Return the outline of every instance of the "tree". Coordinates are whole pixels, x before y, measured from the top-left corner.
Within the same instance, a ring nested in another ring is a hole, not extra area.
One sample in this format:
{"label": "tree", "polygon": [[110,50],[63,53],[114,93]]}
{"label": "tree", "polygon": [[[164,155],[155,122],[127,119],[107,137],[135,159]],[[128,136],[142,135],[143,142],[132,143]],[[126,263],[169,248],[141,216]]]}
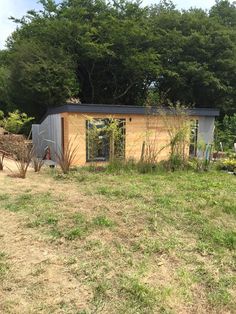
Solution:
{"label": "tree", "polygon": [[233,1],[232,5],[228,0],[217,0],[215,5],[210,9],[210,17],[216,18],[219,22],[228,27],[236,27],[236,1]]}
{"label": "tree", "polygon": [[[136,104],[142,102],[149,87],[159,70],[158,56],[152,47],[152,37],[148,29],[147,20],[148,11],[140,7],[139,3],[131,3],[127,1],[117,1],[112,5],[100,0],[91,1],[76,0],[72,1],[63,1],[60,7],[49,5],[49,1],[42,1],[44,8],[42,12],[31,12],[19,22],[21,26],[13,35],[8,44],[9,49],[13,52],[11,60],[11,78],[14,95],[14,101],[21,105],[24,110],[31,113],[33,108],[40,106],[40,112],[44,111],[47,106],[55,106],[62,103],[69,96],[67,92],[76,96],[76,83],[80,86],[79,97],[84,102]],[[46,86],[50,80],[50,89]]]}
{"label": "tree", "polygon": [[[20,19],[13,19],[19,26],[8,41],[8,61],[1,64],[1,53],[0,57],[0,78],[7,87],[5,96],[0,94],[0,100],[9,97],[9,102],[23,111],[40,118],[49,106],[58,106],[72,96],[79,97],[83,103],[104,103],[111,104],[144,105],[148,92],[153,89],[163,100],[163,95],[172,102],[190,103],[198,107],[219,107],[223,113],[231,114],[236,111],[236,22],[235,18],[236,4],[218,0],[209,12],[198,9],[191,9],[187,11],[179,11],[171,1],[162,1],[157,5],[142,7],[139,1],[117,0],[108,2],[104,0],[62,0],[59,5],[52,0],[40,0],[43,9],[39,11],[30,11]],[[5,67],[1,73],[1,66]]]}
{"label": "tree", "polygon": [[155,32],[156,41],[155,45],[157,53],[159,53],[162,67],[161,75],[155,82],[156,89],[159,94],[163,94],[173,102],[180,101],[183,103],[191,103],[198,107],[221,107],[225,112],[236,111],[236,105],[235,92],[234,90],[235,82],[236,60],[236,43],[235,32],[220,23],[214,18],[209,17],[207,12],[197,9],[192,9],[188,11],[180,12],[176,10],[158,6],[151,9],[151,22],[152,32]]}
{"label": "tree", "polygon": [[72,62],[69,57],[60,49],[49,46],[50,47],[43,46],[35,41],[31,41],[22,41],[18,44],[14,46],[11,57],[12,61],[10,68],[11,73],[10,77],[10,81],[12,93],[12,98],[14,103],[18,103],[18,108],[23,110],[37,117],[43,113],[47,106],[59,106],[69,97],[73,96],[78,90],[78,85],[74,71]]}
{"label": "tree", "polygon": [[220,149],[220,143],[222,143],[224,151],[225,150],[233,150],[234,143],[236,143],[236,114],[235,114],[231,116],[225,115],[222,121],[217,123],[216,128],[215,137],[216,135],[216,144],[218,149]]}

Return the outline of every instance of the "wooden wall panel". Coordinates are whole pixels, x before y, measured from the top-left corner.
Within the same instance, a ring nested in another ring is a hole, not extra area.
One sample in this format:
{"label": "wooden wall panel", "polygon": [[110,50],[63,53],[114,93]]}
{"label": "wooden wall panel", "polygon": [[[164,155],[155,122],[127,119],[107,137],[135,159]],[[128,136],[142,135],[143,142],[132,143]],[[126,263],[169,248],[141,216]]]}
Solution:
{"label": "wooden wall panel", "polygon": [[[75,165],[86,165],[86,120],[89,118],[118,118],[126,120],[126,151],[125,155],[127,159],[134,159],[138,160],[140,159],[143,142],[147,140],[148,135],[149,139],[155,143],[156,150],[160,150],[162,147],[166,146],[169,141],[169,136],[166,123],[172,124],[176,123],[175,118],[171,116],[165,117],[166,121],[163,121],[163,117],[159,116],[155,116],[147,117],[143,115],[137,115],[131,114],[127,115],[113,114],[115,115],[73,113],[64,113],[63,115],[65,124],[64,128],[65,132],[65,145],[70,141],[74,146],[78,146],[77,156],[74,162]],[[169,148],[164,148],[159,156],[159,159],[166,159],[169,155]],[[190,117],[190,119],[195,119],[198,117]]]}

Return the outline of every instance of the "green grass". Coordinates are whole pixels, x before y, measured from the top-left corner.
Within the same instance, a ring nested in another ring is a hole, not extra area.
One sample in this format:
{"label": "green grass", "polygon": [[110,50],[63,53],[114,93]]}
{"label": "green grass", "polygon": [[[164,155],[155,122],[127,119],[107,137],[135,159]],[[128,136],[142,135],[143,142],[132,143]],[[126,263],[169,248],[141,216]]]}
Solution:
{"label": "green grass", "polygon": [[[136,255],[147,259],[147,270],[153,262],[153,259],[164,255],[169,259],[173,254],[177,256],[182,270],[174,270],[178,280],[177,288],[179,297],[193,305],[195,296],[194,285],[203,285],[206,301],[212,309],[234,308],[231,290],[236,285],[231,274],[229,280],[233,286],[222,285],[224,271],[228,270],[230,275],[233,271],[236,243],[235,214],[236,178],[219,172],[197,173],[191,172],[185,172],[145,174],[141,175],[134,172],[112,174],[102,173],[87,173],[86,180],[83,181],[83,192],[89,196],[95,193],[111,204],[110,209],[114,206],[112,215],[120,214],[118,226],[123,223],[127,231],[128,240],[132,238],[132,229],[139,225],[140,229],[136,234],[136,238],[128,245],[121,239],[115,244],[121,254],[127,258],[127,263],[137,270],[135,274],[139,273],[136,261]],[[133,308],[138,312],[143,313],[154,310],[156,303],[152,288],[150,294],[146,291],[146,287],[134,281],[126,285],[121,289],[128,297],[128,302],[124,301],[127,313]],[[213,269],[219,267],[222,273],[218,279],[210,272],[199,274],[198,254],[202,256],[206,256]],[[105,219],[95,218],[96,224],[102,226],[109,226]],[[161,310],[160,306],[158,311],[169,312],[169,307],[165,305]],[[222,266],[220,261],[227,256],[227,262]],[[72,178],[76,182],[76,172]]]}
{"label": "green grass", "polygon": [[7,261],[7,257],[5,253],[1,251],[0,252],[0,280],[2,280],[6,277],[7,273],[9,270],[9,266]]}
{"label": "green grass", "polygon": [[109,228],[114,226],[115,224],[112,220],[107,217],[103,215],[100,215],[96,216],[93,220],[93,224],[96,226],[103,227],[107,227]]}
{"label": "green grass", "polygon": [[[197,312],[200,308],[209,313],[232,313],[236,310],[235,297],[236,281],[234,272],[236,267],[236,217],[235,213],[236,185],[236,177],[216,171],[200,173],[192,172],[165,172],[157,170],[150,174],[140,174],[131,167],[127,172],[115,167],[97,172],[93,169],[78,169],[67,175],[61,175],[55,171],[50,174],[42,173],[41,176],[52,176],[52,184],[54,191],[35,191],[33,186],[29,191],[21,189],[12,194],[9,187],[6,194],[0,194],[0,205],[2,209],[24,218],[26,227],[43,234],[52,247],[59,251],[64,245],[66,258],[64,262],[65,272],[74,278],[91,293],[91,297],[81,313],[165,313]],[[47,264],[32,271],[32,277],[43,276]],[[61,307],[66,310],[69,304],[61,302]],[[63,191],[63,197],[57,193],[57,186]]]}
{"label": "green grass", "polygon": [[52,198],[49,192],[33,194],[28,191],[27,192],[21,193],[12,197],[7,197],[9,198],[2,200],[4,201],[8,200],[7,201],[5,205],[5,209],[14,212],[22,211],[35,212],[37,208],[44,208],[48,207],[49,203],[51,206]]}
{"label": "green grass", "polygon": [[129,277],[124,277],[121,281],[121,294],[123,294],[127,301],[126,302],[125,307],[130,309],[131,307],[134,312],[133,313],[145,312],[149,313],[152,312],[156,301],[157,301],[157,292],[152,288],[146,284],[139,282],[141,281],[137,278]]}

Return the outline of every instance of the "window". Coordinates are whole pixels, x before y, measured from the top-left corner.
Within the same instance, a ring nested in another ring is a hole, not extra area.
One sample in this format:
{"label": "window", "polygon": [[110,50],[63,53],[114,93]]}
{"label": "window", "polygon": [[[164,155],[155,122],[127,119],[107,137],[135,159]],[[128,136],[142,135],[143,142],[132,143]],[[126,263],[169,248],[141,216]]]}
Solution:
{"label": "window", "polygon": [[197,156],[197,149],[198,133],[198,129],[199,125],[198,120],[193,120],[191,121],[190,132],[190,139],[189,154],[190,156],[195,157]]}
{"label": "window", "polygon": [[87,162],[94,161],[107,161],[113,157],[121,159],[125,157],[125,119],[93,119],[86,121],[86,158]]}

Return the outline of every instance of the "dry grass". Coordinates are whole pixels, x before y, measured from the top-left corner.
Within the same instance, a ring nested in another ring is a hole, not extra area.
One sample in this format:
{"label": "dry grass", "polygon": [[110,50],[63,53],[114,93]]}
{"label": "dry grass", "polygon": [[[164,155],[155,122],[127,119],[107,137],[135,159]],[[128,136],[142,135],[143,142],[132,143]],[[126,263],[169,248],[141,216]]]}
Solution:
{"label": "dry grass", "polygon": [[236,215],[235,200],[236,188],[235,177],[219,173],[205,173],[201,174],[181,172],[140,175],[134,172],[116,175],[107,173],[94,173],[84,170],[65,175],[43,170],[37,175],[31,170],[24,181],[6,176],[6,171],[0,174],[0,253],[0,273],[3,268],[0,288],[0,313],[182,313],[235,313],[235,240]]}

